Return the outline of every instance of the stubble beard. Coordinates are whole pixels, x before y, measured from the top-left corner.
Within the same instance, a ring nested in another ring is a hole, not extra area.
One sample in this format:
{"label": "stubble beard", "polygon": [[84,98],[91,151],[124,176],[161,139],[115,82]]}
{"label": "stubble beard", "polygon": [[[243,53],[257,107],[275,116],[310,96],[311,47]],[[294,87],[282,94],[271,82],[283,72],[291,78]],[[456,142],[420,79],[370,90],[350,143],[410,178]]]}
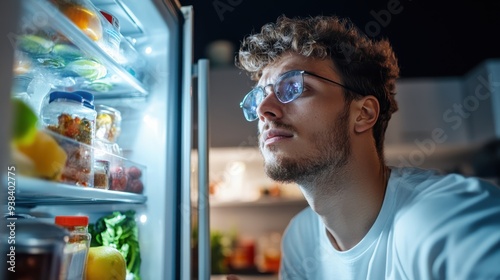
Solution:
{"label": "stubble beard", "polygon": [[[347,165],[351,152],[350,139],[348,130],[349,110],[349,106],[345,106],[347,107],[340,113],[331,129],[323,132],[319,132],[312,138],[317,140],[311,144],[314,152],[300,157],[283,157],[285,156],[276,157],[273,162],[267,161],[264,156],[265,163],[264,166],[266,174],[272,179],[279,182],[288,183],[296,183],[303,186],[309,185],[322,179],[334,178],[343,172],[343,167]],[[283,127],[287,125],[277,125]],[[262,152],[262,144],[261,146],[261,154]]]}

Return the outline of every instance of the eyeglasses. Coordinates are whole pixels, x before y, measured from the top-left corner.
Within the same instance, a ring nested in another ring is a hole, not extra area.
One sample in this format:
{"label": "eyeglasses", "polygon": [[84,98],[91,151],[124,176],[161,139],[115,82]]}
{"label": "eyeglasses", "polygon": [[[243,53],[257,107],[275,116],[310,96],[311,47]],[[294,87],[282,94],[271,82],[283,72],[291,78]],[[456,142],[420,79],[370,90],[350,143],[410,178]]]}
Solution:
{"label": "eyeglasses", "polygon": [[329,79],[304,70],[291,70],[280,75],[274,84],[269,84],[263,87],[261,86],[254,87],[244,98],[240,105],[240,106],[247,121],[253,121],[258,119],[257,108],[267,96],[269,93],[266,92],[267,87],[272,87],[274,94],[280,102],[285,104],[293,101],[299,97],[302,94],[304,86],[304,76],[305,74],[316,77],[329,82],[340,86],[350,91],[354,91],[344,85]]}

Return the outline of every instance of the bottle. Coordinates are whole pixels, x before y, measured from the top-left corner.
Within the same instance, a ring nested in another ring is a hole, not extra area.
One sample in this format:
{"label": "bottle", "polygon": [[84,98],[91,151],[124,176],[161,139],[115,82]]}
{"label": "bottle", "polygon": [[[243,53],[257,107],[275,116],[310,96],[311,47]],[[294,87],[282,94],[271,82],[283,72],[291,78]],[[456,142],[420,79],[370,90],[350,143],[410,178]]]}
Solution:
{"label": "bottle", "polygon": [[93,102],[94,97],[91,93],[82,91],[72,92],[55,91],[49,94],[48,103],[41,109],[41,119],[42,123],[48,130],[74,140],[66,140],[60,137],[57,138],[61,147],[67,152],[68,159],[61,178],[63,182],[86,187],[93,187],[93,161],[94,159],[92,146],[94,142],[95,135],[96,119],[97,114]]}
{"label": "bottle", "polygon": [[55,224],[65,228],[69,233],[69,239],[64,249],[64,258],[59,280],[85,280],[85,272],[88,253],[90,246],[91,236],[88,232],[88,216],[55,216]]}
{"label": "bottle", "polygon": [[106,23],[103,23],[103,40],[105,44],[104,49],[110,56],[116,59],[120,51],[120,45],[121,41],[120,28],[119,20],[112,14],[104,10],[100,10],[101,13],[107,21]]}

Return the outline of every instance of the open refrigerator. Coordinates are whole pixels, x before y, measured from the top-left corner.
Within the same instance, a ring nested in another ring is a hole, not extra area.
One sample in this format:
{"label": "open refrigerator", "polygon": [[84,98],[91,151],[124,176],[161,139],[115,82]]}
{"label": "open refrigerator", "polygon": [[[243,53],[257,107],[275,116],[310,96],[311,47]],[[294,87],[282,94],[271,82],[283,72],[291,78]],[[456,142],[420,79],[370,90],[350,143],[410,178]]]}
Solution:
{"label": "open refrigerator", "polygon": [[[27,214],[38,219],[52,221],[55,215],[88,215],[91,224],[103,216],[118,211],[123,213],[132,209],[138,228],[141,260],[140,273],[141,279],[210,279],[210,273],[208,193],[208,135],[207,131],[208,60],[201,60],[194,63],[192,55],[193,7],[180,7],[179,3],[169,0],[83,0],[94,9],[112,14],[119,22],[119,48],[112,48],[104,41],[93,39],[49,0],[5,0],[0,2],[0,33],[3,38],[0,42],[3,63],[0,67],[0,113],[2,117],[0,124],[0,159],[3,215],[8,218],[8,213]],[[46,101],[46,94],[61,88],[65,90],[84,90],[94,93],[94,103],[114,107],[122,113],[121,132],[117,141],[121,151],[116,160],[128,166],[138,166],[142,172],[143,191],[138,193],[77,186],[8,172],[13,165],[11,150],[13,111],[10,99],[22,95],[37,113]],[[57,53],[54,47],[62,38],[85,57],[99,64],[98,78],[80,73],[68,75],[66,54]],[[24,46],[22,41],[32,34],[42,38],[34,50]],[[114,24],[99,13],[104,34]],[[193,227],[197,228],[197,246],[192,245]],[[192,192],[193,184],[196,188],[197,206],[193,205]],[[196,169],[191,159],[193,151],[197,154]],[[2,230],[5,230],[6,219],[2,219]],[[15,184],[15,192],[9,192]],[[195,224],[192,216],[197,216]],[[194,254],[197,260],[193,263]]]}

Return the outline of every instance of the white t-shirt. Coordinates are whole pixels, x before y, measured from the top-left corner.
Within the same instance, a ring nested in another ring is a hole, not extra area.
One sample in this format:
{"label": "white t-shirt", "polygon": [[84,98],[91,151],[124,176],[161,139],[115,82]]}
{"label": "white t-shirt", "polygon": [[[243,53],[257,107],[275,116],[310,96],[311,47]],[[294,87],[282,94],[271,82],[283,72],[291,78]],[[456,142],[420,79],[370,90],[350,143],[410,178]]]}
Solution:
{"label": "white t-shirt", "polygon": [[500,188],[484,181],[454,174],[443,176],[435,172],[413,168],[393,168],[390,177],[382,208],[376,220],[367,234],[356,246],[346,251],[337,251],[331,244],[326,234],[326,228],[317,214],[308,207],[292,219],[283,237],[280,278],[286,280],[298,279],[359,280],[409,279],[414,280],[436,279],[465,280],[488,279],[500,279]]}

